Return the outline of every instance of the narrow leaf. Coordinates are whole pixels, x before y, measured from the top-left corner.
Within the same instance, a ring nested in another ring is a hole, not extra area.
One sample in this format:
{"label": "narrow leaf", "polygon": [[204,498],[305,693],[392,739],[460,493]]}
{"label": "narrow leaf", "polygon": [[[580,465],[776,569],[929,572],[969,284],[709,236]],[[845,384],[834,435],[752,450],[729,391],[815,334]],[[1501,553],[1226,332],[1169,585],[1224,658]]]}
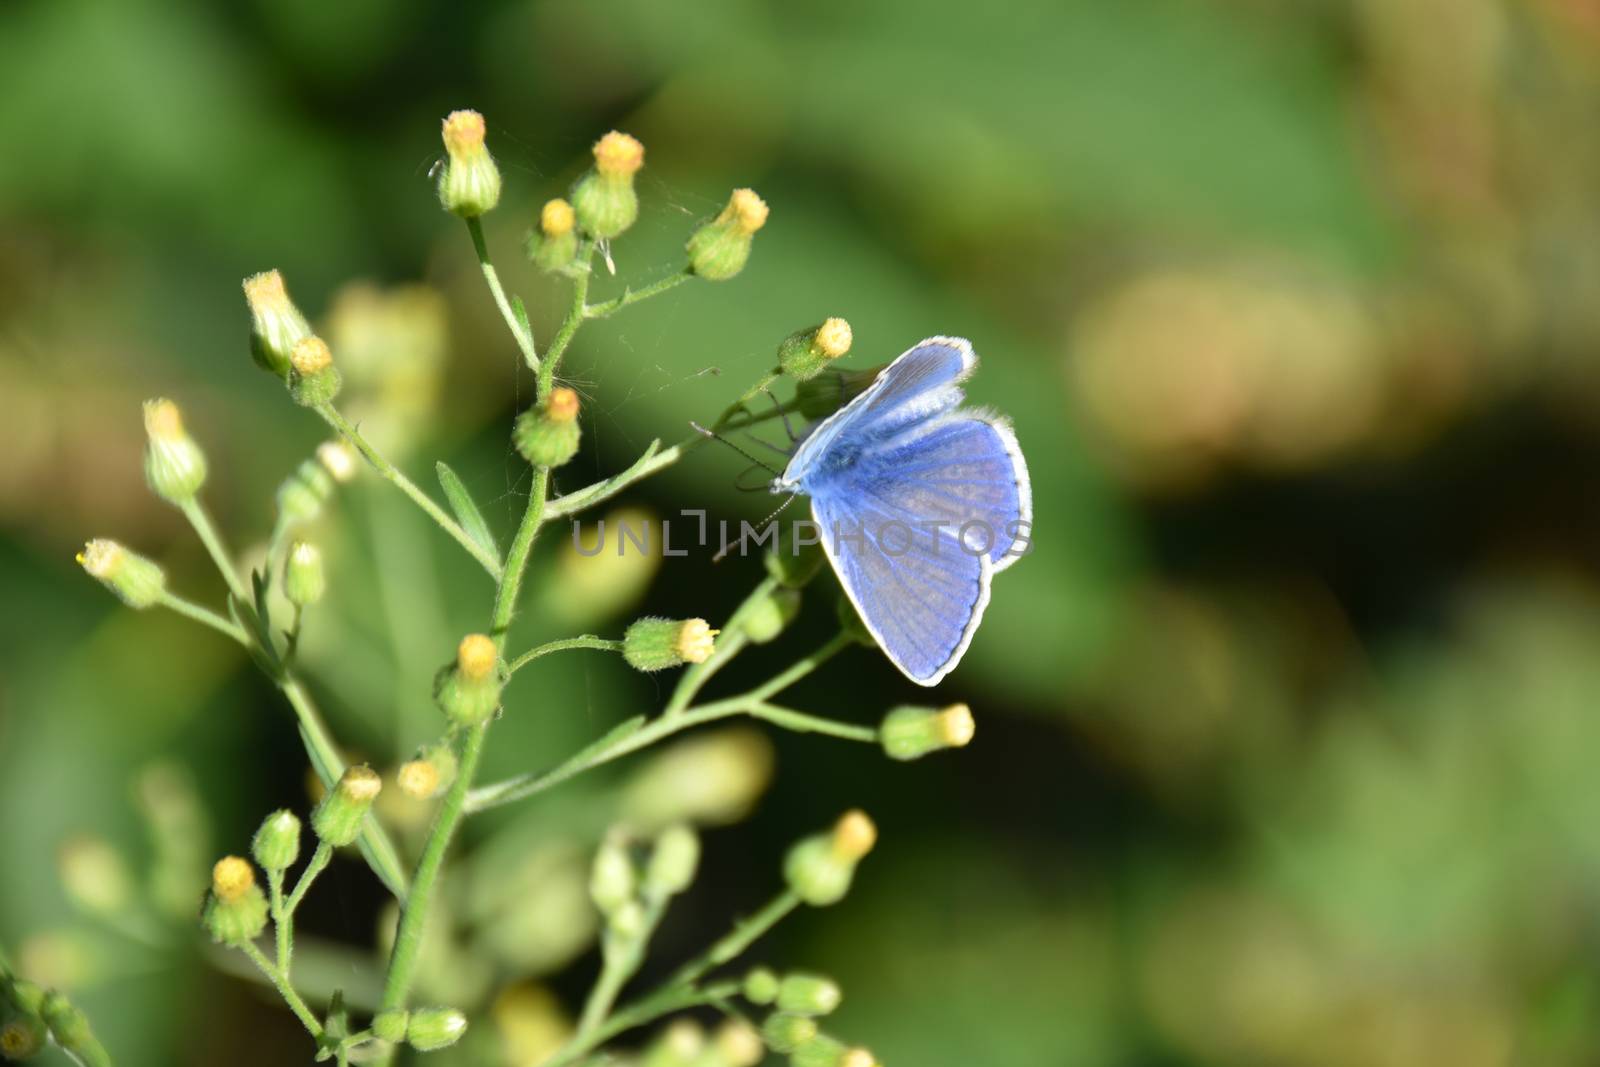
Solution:
{"label": "narrow leaf", "polygon": [[481,513],[465,486],[451,468],[440,460],[436,466],[438,477],[453,511],[457,519],[468,536],[498,562],[500,558],[495,539]]}

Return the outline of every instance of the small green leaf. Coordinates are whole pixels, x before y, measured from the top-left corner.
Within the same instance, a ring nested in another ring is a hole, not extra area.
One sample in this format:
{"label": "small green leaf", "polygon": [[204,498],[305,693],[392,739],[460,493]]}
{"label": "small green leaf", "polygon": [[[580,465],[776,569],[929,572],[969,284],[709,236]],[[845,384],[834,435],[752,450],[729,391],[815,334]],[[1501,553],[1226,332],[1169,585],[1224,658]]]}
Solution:
{"label": "small green leaf", "polygon": [[451,468],[440,460],[436,466],[438,477],[453,511],[467,535],[498,562],[500,558],[498,548],[486,522],[465,486]]}
{"label": "small green leaf", "polygon": [[522,332],[530,347],[534,345],[534,336],[530,321],[523,302],[519,296],[512,294],[510,301],[514,314]]}

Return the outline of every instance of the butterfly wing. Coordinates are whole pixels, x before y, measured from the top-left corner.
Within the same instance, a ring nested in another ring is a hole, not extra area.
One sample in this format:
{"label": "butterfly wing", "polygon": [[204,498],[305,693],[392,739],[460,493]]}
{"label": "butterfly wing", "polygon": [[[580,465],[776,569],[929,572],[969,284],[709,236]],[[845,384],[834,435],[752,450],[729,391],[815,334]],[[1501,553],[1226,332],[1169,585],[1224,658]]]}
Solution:
{"label": "butterfly wing", "polygon": [[989,597],[990,577],[1026,552],[1032,503],[1026,468],[1008,425],[979,413],[961,412],[934,418],[867,448],[844,476],[824,480],[813,495],[813,513],[832,564],[860,616],[889,658],[914,681],[933,686],[959,662],[976,630]]}

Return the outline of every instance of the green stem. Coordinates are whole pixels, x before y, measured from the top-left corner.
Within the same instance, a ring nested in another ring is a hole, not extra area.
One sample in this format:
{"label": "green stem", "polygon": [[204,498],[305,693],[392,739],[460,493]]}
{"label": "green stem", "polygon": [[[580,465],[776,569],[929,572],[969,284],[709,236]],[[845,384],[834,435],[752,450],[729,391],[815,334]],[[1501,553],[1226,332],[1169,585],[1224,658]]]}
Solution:
{"label": "green stem", "polygon": [[230,620],[210,610],[169,592],[163,591],[160,601],[161,605],[177,613],[211,628],[229,637],[243,645],[249,646],[249,639],[245,632]]}
{"label": "green stem", "polygon": [[607,639],[592,635],[583,635],[575,637],[551,641],[529,650],[510,663],[509,672],[513,674],[530,662],[548,654],[565,650],[586,649],[620,652],[623,647],[623,642],[619,640]]}
{"label": "green stem", "polygon": [[733,930],[715,943],[704,953],[684,965],[664,984],[668,988],[676,986],[691,986],[709,971],[738,957],[756,940],[799,906],[802,901],[793,890],[786,889],[751,917],[737,922]]}
{"label": "green stem", "polygon": [[549,482],[549,468],[537,467],[534,471],[533,485],[525,512],[507,554],[505,569],[497,591],[491,622],[490,636],[503,648],[505,636],[514,613],[527,563],[542,523]]}
{"label": "green stem", "polygon": [[769,576],[761,581],[736,609],[722,627],[720,636],[710,657],[700,663],[690,665],[683,673],[663,713],[671,716],[682,712],[716,672],[748,644],[748,638],[742,627],[743,621],[763,599],[769,597],[779,584],[777,579]]}
{"label": "green stem", "polygon": [[325,842],[320,842],[284,905],[285,917],[291,920],[318,875],[328,864],[333,853],[333,847]]}
{"label": "green stem", "polygon": [[324,420],[361,453],[381,476],[396,486],[409,497],[442,529],[454,539],[497,580],[501,574],[500,564],[493,555],[475,541],[423,491],[376,450],[344,416],[332,404],[324,403],[314,409]]}
{"label": "green stem", "polygon": [[294,1013],[315,1039],[320,1042],[324,1035],[323,1027],[280,970],[273,965],[253,942],[245,941],[240,946],[243,951],[274,986]]}
{"label": "green stem", "polygon": [[440,806],[413,880],[411,892],[404,904],[386,974],[380,1010],[400,1009],[405,1006],[417,963],[432,895],[443,860],[461,816],[467,792],[476,770],[488,724],[481,723],[468,728],[464,733],[458,773]]}
{"label": "green stem", "polygon": [[766,699],[815,668],[851,642],[849,638],[834,639],[769,682],[740,695],[688,709],[671,716],[663,715],[600,749],[587,749],[553,768],[540,772],[532,772],[475,789],[468,796],[466,811],[475,812],[520,800],[543,792],[592,769],[639,750],[690,727],[741,714],[751,715],[785,728],[872,743],[877,741],[877,731],[766,704]]}
{"label": "green stem", "polygon": [[[576,1032],[579,1037],[593,1032],[604,1023],[624,985],[637,972],[643,961],[646,947],[665,910],[666,900],[655,900],[648,905],[643,925],[637,935],[625,943],[604,943],[602,969],[585,1003]],[[605,936],[609,940],[613,935],[608,932]]]}
{"label": "green stem", "polygon": [[[297,716],[303,741],[314,768],[326,789],[334,789],[346,766],[330,737],[318,711],[302,684],[292,676],[286,675],[280,687]],[[391,892],[402,901],[407,898],[407,881],[393,842],[374,816],[370,815],[363,822],[360,844],[369,864]]]}
{"label": "green stem", "polygon": [[269,870],[267,874],[269,886],[269,912],[274,926],[277,968],[287,976],[290,972],[290,963],[292,947],[292,929],[287,923],[284,909],[283,886],[283,870]]}
{"label": "green stem", "polygon": [[590,319],[606,317],[623,308],[668,291],[678,285],[690,280],[695,276],[686,268],[637,290],[628,289],[613,299],[584,307],[583,316]]}
{"label": "green stem", "polygon": [[575,262],[576,269],[570,306],[567,314],[548,348],[538,374],[537,392],[540,399],[547,397],[552,387],[555,373],[566,350],[585,317],[586,300],[591,276],[593,246],[592,242],[584,241],[579,247]]}
{"label": "green stem", "polygon": [[193,497],[178,506],[196,532],[234,596],[244,604],[253,603],[252,597],[239,575],[208,514],[197,498]]}
{"label": "green stem", "polygon": [[567,1067],[594,1049],[622,1033],[670,1014],[706,1005],[738,995],[741,987],[739,982],[725,982],[701,990],[690,988],[673,988],[659,990],[613,1014],[610,1019],[589,1034],[571,1039],[568,1044],[543,1063],[540,1067]]}
{"label": "green stem", "polygon": [[540,360],[536,353],[534,341],[530,331],[525,330],[522,319],[517,315],[508,300],[491,260],[479,218],[469,218],[465,220],[475,249],[480,267],[496,304],[530,369],[536,372],[540,371]]}

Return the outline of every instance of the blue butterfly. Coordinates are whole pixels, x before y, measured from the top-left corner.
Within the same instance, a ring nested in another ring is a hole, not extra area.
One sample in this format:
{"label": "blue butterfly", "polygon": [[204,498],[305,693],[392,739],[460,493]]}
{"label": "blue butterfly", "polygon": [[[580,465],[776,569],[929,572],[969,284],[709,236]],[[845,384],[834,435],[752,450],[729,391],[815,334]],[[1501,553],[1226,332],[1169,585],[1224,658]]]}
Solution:
{"label": "blue butterfly", "polygon": [[1031,548],[1032,500],[1027,467],[1009,423],[992,413],[959,408],[965,395],[959,385],[976,368],[976,354],[965,339],[932,336],[899,356],[859,395],[816,426],[800,443],[772,491],[807,494],[827,557],[864,624],[891,661],[913,681],[929,687],[939,682],[962,659],[988,605],[991,578]]}

